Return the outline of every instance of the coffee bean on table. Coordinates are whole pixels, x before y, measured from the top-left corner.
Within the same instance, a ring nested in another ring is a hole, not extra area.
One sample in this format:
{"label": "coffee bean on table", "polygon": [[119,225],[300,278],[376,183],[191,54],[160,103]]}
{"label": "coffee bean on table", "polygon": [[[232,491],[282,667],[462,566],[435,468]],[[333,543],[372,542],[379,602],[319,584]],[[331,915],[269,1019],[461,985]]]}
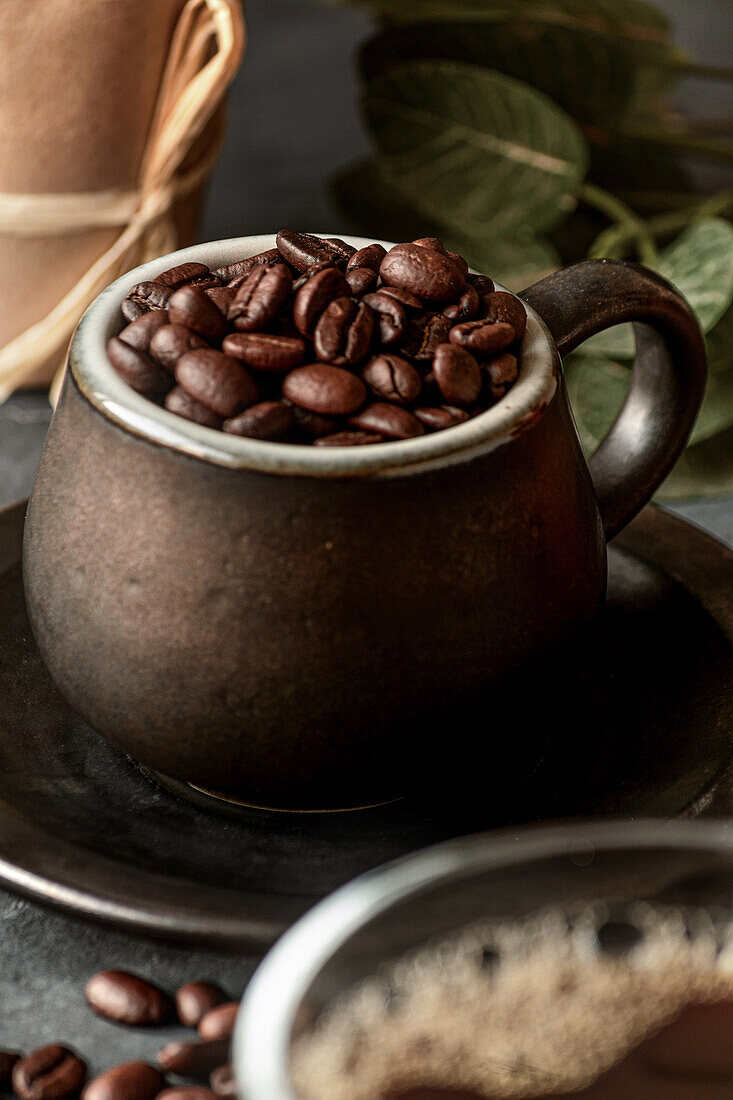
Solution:
{"label": "coffee bean on table", "polygon": [[274,441],[280,440],[288,434],[294,425],[294,418],[292,408],[283,402],[274,400],[261,402],[251,406],[236,416],[224,422],[223,429],[227,433],[255,439]]}
{"label": "coffee bean on table", "polygon": [[234,1079],[233,1069],[230,1063],[226,1063],[213,1070],[209,1079],[210,1085],[215,1094],[224,1100],[229,1100],[237,1096],[235,1077]]}
{"label": "coffee bean on table", "polygon": [[457,325],[451,328],[448,337],[450,342],[466,348],[475,353],[486,355],[502,351],[515,341],[515,331],[511,325],[505,323],[479,319]]}
{"label": "coffee bean on table", "polygon": [[185,326],[208,340],[221,340],[228,330],[227,319],[201,288],[190,286],[184,286],[172,293],[168,303],[169,320],[173,324]]}
{"label": "coffee bean on table", "polygon": [[215,269],[212,273],[224,283],[229,283],[248,274],[257,266],[265,266],[283,262],[283,258],[278,249],[274,248]]}
{"label": "coffee bean on table", "polygon": [[449,301],[457,296],[463,288],[465,281],[463,273],[448,256],[431,248],[409,243],[390,250],[380,264],[380,275],[385,283],[404,289],[424,300],[433,301]]}
{"label": "coffee bean on table", "polygon": [[330,264],[309,275],[299,288],[295,283],[296,291],[293,306],[293,320],[297,330],[304,336],[311,338],[318,320],[325,309],[332,300],[350,294],[350,288],[342,273]]}
{"label": "coffee bean on table", "polygon": [[275,264],[270,266],[259,266],[252,271],[238,289],[227,313],[227,318],[240,331],[258,331],[263,329],[275,319],[289,297],[292,287],[292,276],[285,264]]}
{"label": "coffee bean on table", "polygon": [[174,998],[177,1014],[180,1021],[186,1027],[197,1028],[201,1019],[212,1009],[227,1002],[227,996],[217,984],[206,981],[200,980],[193,982],[186,983],[177,990]]}
{"label": "coffee bean on table", "polygon": [[362,380],[349,371],[342,368],[321,363],[315,363],[296,368],[285,377],[282,389],[283,395],[296,405],[316,413],[334,416],[347,415],[354,412],[364,404],[367,399],[367,390]]}
{"label": "coffee bean on table", "polygon": [[382,344],[390,344],[396,342],[404,333],[407,322],[407,316],[405,310],[400,302],[390,295],[381,290],[365,295],[363,300],[374,312],[378,327],[379,338]]}
{"label": "coffee bean on table", "polygon": [[233,1032],[237,1014],[239,1009],[239,1002],[231,1001],[212,1008],[200,1021],[198,1025],[199,1034],[203,1040],[230,1038]]}
{"label": "coffee bean on table", "polygon": [[424,427],[416,417],[408,410],[395,404],[384,402],[375,402],[368,405],[358,413],[349,417],[349,426],[364,431],[377,433],[388,439],[405,439],[419,436],[424,434]]}
{"label": "coffee bean on table", "polygon": [[378,278],[377,273],[366,267],[356,267],[346,271],[345,278],[353,296],[358,298],[373,291],[377,284]]}
{"label": "coffee bean on table", "polygon": [[131,1062],[112,1067],[88,1082],[82,1093],[81,1100],[153,1100],[167,1085],[165,1077],[158,1069],[144,1062]]}
{"label": "coffee bean on table", "polygon": [[381,354],[373,357],[362,370],[361,377],[378,397],[403,405],[409,405],[417,399],[422,389],[422,380],[414,366],[406,360],[394,354]]}
{"label": "coffee bean on table", "polygon": [[179,386],[175,386],[165,397],[164,404],[166,410],[179,416],[203,426],[215,429],[221,429],[225,420],[205,406],[198,402]]}
{"label": "coffee bean on table", "polygon": [[315,263],[326,261],[337,265],[345,263],[350,257],[344,257],[341,248],[313,235],[299,233],[288,230],[278,232],[276,239],[278,249],[288,264],[298,271],[302,272]]}
{"label": "coffee bean on table", "polygon": [[527,315],[525,307],[519,299],[506,292],[495,291],[481,297],[481,315],[492,321],[506,323],[513,328],[516,340],[521,340],[525,333],[527,322]]}
{"label": "coffee bean on table", "polygon": [[107,970],[96,974],[88,982],[85,991],[87,1003],[99,1015],[116,1022],[133,1026],[157,1025],[166,1022],[172,1014],[172,1002],[166,994],[150,982],[134,974],[119,970]]}
{"label": "coffee bean on table", "polygon": [[347,273],[356,268],[367,268],[378,274],[381,263],[386,254],[386,249],[380,244],[376,243],[372,243],[356,251],[349,259],[346,269]]}
{"label": "coffee bean on table", "polygon": [[0,1050],[0,1085],[4,1085],[10,1081],[11,1076],[14,1066],[20,1059],[21,1055],[15,1052]]}
{"label": "coffee bean on table", "polygon": [[21,1100],[67,1100],[77,1094],[85,1081],[87,1072],[86,1064],[70,1048],[57,1044],[53,1044],[38,1049],[16,1062],[11,1074],[13,1090]]}
{"label": "coffee bean on table", "polygon": [[441,431],[465,422],[470,418],[466,410],[448,406],[426,407],[417,407],[413,410],[416,417],[423,425],[431,431]]}
{"label": "coffee bean on table", "polygon": [[318,357],[325,362],[338,366],[354,365],[362,361],[367,355],[374,329],[374,315],[369,305],[363,302],[357,303],[352,299],[344,297],[336,299],[329,304],[320,316],[314,332],[314,349]]}
{"label": "coffee bean on table", "polygon": [[[164,324],[154,334],[150,342],[149,353],[153,360],[168,371],[172,373],[179,358],[189,351],[209,346],[206,341],[191,329],[179,324]],[[145,316],[155,316],[154,312]]]}
{"label": "coffee bean on table", "polygon": [[158,1064],[164,1072],[186,1077],[197,1078],[206,1077],[229,1056],[229,1039],[216,1039],[187,1042],[175,1041],[167,1044],[157,1055]]}
{"label": "coffee bean on table", "polygon": [[176,381],[188,394],[220,416],[228,418],[245,408],[257,402],[259,395],[257,385],[246,367],[236,360],[212,348],[189,351],[178,360],[175,370]]}
{"label": "coffee bean on table", "polygon": [[447,404],[462,407],[471,406],[479,399],[482,381],[480,368],[475,358],[466,349],[455,344],[446,343],[441,345],[436,349],[433,365],[433,375],[440,391]]}
{"label": "coffee bean on table", "polygon": [[136,320],[124,327],[119,334],[119,339],[140,351],[149,351],[151,341],[160,328],[166,326],[169,320],[167,310],[152,310],[143,314]]}
{"label": "coffee bean on table", "polygon": [[307,347],[305,340],[297,336],[288,336],[270,333],[236,332],[225,337],[221,347],[224,353],[243,362],[257,370],[278,372],[291,369],[301,363],[306,355]]}
{"label": "coffee bean on table", "polygon": [[381,435],[364,431],[348,430],[320,437],[314,440],[314,446],[328,447],[347,446],[360,446],[384,442],[384,437]]}
{"label": "coffee bean on table", "polygon": [[165,394],[171,387],[171,376],[146,354],[117,337],[113,337],[107,344],[108,356],[118,374],[137,392],[148,395]]}

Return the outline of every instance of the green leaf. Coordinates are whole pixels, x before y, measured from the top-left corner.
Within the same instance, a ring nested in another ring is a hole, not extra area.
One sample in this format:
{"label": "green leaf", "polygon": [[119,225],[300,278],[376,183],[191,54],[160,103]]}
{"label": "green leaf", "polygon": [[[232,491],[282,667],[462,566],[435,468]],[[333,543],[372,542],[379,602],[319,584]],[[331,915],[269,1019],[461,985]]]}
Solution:
{"label": "green leaf", "polygon": [[671,500],[695,497],[716,496],[733,492],[733,430],[729,430],[687,449],[657,494],[658,499]]}
{"label": "green leaf", "polygon": [[[723,219],[710,217],[692,224],[662,255],[656,269],[677,287],[693,308],[704,331],[709,333],[730,307],[733,300],[733,226]],[[582,347],[586,355],[629,359],[635,356],[635,344],[632,327],[626,324],[595,336]]]}
{"label": "green leaf", "polygon": [[565,360],[564,369],[570,401],[578,431],[586,454],[592,454],[613,424],[627,394],[631,377],[629,369],[613,361],[574,353]]}
{"label": "green leaf", "polygon": [[576,196],[586,172],[588,157],[586,142],[570,118],[542,94],[516,80],[463,63],[439,61],[414,61],[397,66],[370,81],[363,100],[367,121],[381,150],[384,174],[414,208],[470,237],[487,238],[490,233],[506,238],[515,233],[529,238],[554,226],[575,206]]}
{"label": "green leaf", "polygon": [[512,290],[520,290],[559,266],[558,254],[547,241],[534,237],[501,239],[491,235],[487,239],[467,237],[454,230],[447,230],[436,221],[427,219],[412,207],[405,199],[382,175],[378,161],[360,161],[339,171],[331,180],[331,189],[335,202],[352,228],[362,234],[381,239],[401,241],[423,236],[439,236],[447,247],[460,253],[475,270],[488,273]]}
{"label": "green leaf", "polygon": [[650,48],[618,37],[600,34],[594,29],[528,23],[522,18],[515,21],[490,25],[479,23],[444,23],[394,27],[368,41],[360,50],[360,65],[363,76],[368,79],[393,66],[410,60],[431,58],[476,64],[527,81],[580,122],[600,125],[620,119],[650,97],[669,83],[674,50],[664,44]]}
{"label": "green leaf", "polygon": [[568,27],[580,27],[643,42],[657,42],[667,40],[671,27],[670,21],[657,7],[643,0],[357,0],[382,18],[393,23],[410,23],[445,21],[480,21],[490,23],[521,18],[526,24],[539,23]]}

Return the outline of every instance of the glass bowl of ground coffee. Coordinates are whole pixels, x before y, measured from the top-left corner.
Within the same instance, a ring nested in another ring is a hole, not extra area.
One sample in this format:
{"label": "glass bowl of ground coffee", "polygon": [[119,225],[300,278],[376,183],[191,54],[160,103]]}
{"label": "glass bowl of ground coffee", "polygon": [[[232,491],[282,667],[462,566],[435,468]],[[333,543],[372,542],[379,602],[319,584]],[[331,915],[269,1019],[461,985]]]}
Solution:
{"label": "glass bowl of ground coffee", "polygon": [[502,1097],[613,1100],[724,1100],[733,1084],[733,846],[727,824],[634,822],[576,825],[470,837],[418,853],[363,876],[326,899],[287,933],[261,966],[246,994],[235,1037],[235,1067],[241,1100],[492,1100]]}
{"label": "glass bowl of ground coffee", "polygon": [[[513,739],[492,718],[497,691],[516,700],[573,661],[604,605],[606,542],[644,505],[684,445],[701,398],[706,356],[691,310],[663,279],[632,265],[592,261],[549,277],[517,299],[428,239],[399,245],[286,232],[206,244],[149,262],[111,285],[80,322],[30,502],[24,541],[24,576],[30,622],[45,661],[61,692],[95,729],[152,769],[218,793],[276,807],[348,807],[391,798],[450,761],[470,769],[477,737],[491,749],[492,772],[505,783],[537,753],[541,730]],[[580,448],[561,378],[560,356],[597,330],[628,320],[646,322],[627,405],[589,466]]]}

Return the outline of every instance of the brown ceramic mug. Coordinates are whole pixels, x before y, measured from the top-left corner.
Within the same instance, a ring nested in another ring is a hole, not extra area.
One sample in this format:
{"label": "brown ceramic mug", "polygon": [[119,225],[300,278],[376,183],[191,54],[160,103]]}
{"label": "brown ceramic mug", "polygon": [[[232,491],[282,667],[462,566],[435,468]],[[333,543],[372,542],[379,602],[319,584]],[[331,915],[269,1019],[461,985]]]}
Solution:
{"label": "brown ceramic mug", "polygon": [[[517,383],[497,405],[464,425],[426,437],[359,448],[317,448],[236,438],[180,419],[137,395],[119,379],[106,358],[105,341],[122,327],[119,305],[132,285],[182,261],[200,260],[216,266],[274,246],[271,235],[201,245],[148,263],[113,283],[88,310],[75,335],[66,379],[46,443],[29,507],[24,548],[25,585],[32,629],[52,676],[67,699],[100,733],[155,770],[206,788],[273,806],[348,806],[389,797],[450,760],[471,773],[479,745],[501,780],[535,750],[497,720],[492,701],[508,684],[516,713],[546,673],[578,651],[605,600],[606,539],[618,532],[649,499],[684,447],[699,407],[705,379],[705,347],[692,312],[664,280],[637,266],[603,261],[582,263],[539,282],[522,296],[530,308]],[[643,322],[631,389],[621,414],[588,465],[583,457],[562,381],[560,357],[594,333],[623,321]]]}

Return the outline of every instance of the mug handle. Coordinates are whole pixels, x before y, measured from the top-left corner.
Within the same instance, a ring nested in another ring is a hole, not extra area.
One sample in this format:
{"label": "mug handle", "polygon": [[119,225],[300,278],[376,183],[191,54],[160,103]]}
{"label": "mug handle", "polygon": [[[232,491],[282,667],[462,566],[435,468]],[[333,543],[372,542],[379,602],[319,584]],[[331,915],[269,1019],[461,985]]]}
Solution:
{"label": "mug handle", "polygon": [[642,509],[669,472],[686,445],[702,401],[706,377],[706,348],[697,320],[684,298],[662,277],[641,265],[609,260],[587,260],[545,278],[519,295],[538,313],[550,331],[561,356],[568,354],[593,335],[622,322],[636,322],[637,351],[628,395],[615,422],[590,459],[589,466],[607,539],[614,537]]}

